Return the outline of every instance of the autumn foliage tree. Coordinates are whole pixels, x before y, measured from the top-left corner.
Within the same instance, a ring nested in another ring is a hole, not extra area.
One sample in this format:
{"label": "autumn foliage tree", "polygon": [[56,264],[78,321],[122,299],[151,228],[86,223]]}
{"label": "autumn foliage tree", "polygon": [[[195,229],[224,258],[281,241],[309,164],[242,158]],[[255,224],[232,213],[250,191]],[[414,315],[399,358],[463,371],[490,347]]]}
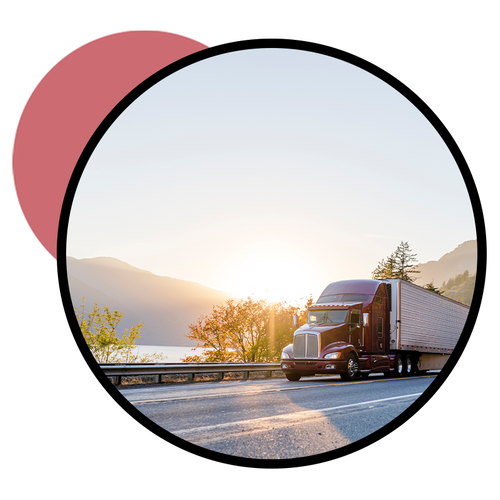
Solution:
{"label": "autumn foliage tree", "polygon": [[184,362],[232,362],[238,361],[237,353],[231,350],[232,344],[231,332],[237,327],[237,319],[235,313],[233,301],[229,301],[224,305],[215,305],[211,314],[207,316],[203,316],[198,319],[196,323],[189,325],[190,332],[186,336],[190,339],[198,342],[197,347],[207,348],[203,355],[199,355],[189,356],[183,359]]}
{"label": "autumn foliage tree", "polygon": [[210,315],[200,317],[196,323],[189,325],[190,332],[186,335],[189,339],[197,341],[197,346],[207,349],[200,355],[189,356],[183,359],[184,362],[269,362],[279,360],[283,347],[293,341],[293,315],[299,312],[300,308],[291,306],[284,302],[276,303],[270,303],[266,301],[249,298],[239,301],[230,300],[221,305],[215,305]]}
{"label": "autumn foliage tree", "polygon": [[80,309],[75,308],[75,314],[81,331],[88,348],[98,363],[123,363],[148,362],[160,360],[163,356],[157,353],[144,355],[140,356],[135,349],[135,341],[142,336],[140,332],[145,323],[141,323],[128,329],[125,329],[121,337],[117,337],[117,328],[122,319],[123,313],[115,310],[111,312],[108,306],[104,305],[104,311],[101,310],[95,302],[92,311],[86,313],[85,308],[85,302],[82,297],[82,303]]}

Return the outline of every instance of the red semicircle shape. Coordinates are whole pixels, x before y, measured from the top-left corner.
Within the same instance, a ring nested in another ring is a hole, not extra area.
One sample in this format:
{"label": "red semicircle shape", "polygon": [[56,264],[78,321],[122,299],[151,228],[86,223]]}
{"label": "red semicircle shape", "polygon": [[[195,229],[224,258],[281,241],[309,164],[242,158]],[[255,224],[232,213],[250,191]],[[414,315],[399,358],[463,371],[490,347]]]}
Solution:
{"label": "red semicircle shape", "polygon": [[19,219],[47,259],[53,262],[57,259],[57,235],[63,199],[72,173],[86,145],[100,124],[118,103],[138,85],[163,68],[180,59],[208,47],[210,42],[196,35],[175,28],[151,29],[115,28],[98,33],[79,42],[55,59],[44,68],[18,108],[11,130],[11,194]]}

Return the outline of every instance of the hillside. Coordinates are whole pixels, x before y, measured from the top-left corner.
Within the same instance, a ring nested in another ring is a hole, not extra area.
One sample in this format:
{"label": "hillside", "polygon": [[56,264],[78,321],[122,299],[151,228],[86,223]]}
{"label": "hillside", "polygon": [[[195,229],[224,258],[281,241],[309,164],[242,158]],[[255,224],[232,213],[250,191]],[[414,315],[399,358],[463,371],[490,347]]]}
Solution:
{"label": "hillside", "polygon": [[452,251],[446,254],[437,261],[431,261],[418,265],[417,269],[421,271],[414,283],[420,286],[424,286],[432,281],[436,287],[441,288],[443,283],[454,277],[467,271],[471,276],[476,273],[477,259],[477,245],[475,240],[470,240],[463,243]]}
{"label": "hillside", "polygon": [[234,297],[227,293],[209,288],[196,283],[156,275],[150,272],[138,269],[117,259],[105,257],[79,260],[68,256],[67,260],[68,278],[72,302],[75,307],[80,307],[82,297],[85,297],[86,309],[90,310],[96,301],[102,310],[105,304],[111,309],[124,312],[119,335],[124,329],[143,322],[142,337],[135,343],[142,345],[192,346],[197,345],[183,335],[189,331],[188,325],[195,322],[199,317],[210,313],[214,304],[222,303]]}
{"label": "hillside", "polygon": [[[197,345],[184,336],[189,330],[188,325],[196,322],[200,316],[210,314],[214,304],[221,304],[230,299],[235,297],[226,292],[215,290],[196,283],[167,277],[158,276],[150,272],[138,269],[117,259],[104,257],[78,260],[68,256],[67,261],[69,288],[74,306],[80,308],[82,297],[85,297],[86,309],[90,311],[95,301],[102,309],[106,304],[110,309],[123,312],[120,334],[123,330],[139,323],[145,323],[138,345],[155,345],[192,346]],[[421,272],[415,283],[422,286],[432,281],[437,288],[443,288],[443,284],[467,271],[471,278],[476,273],[477,250],[475,241],[467,241],[436,261],[431,261],[417,266]],[[465,286],[460,283],[448,284],[446,295],[452,298],[471,296],[474,284],[470,278]]]}
{"label": "hillside", "polygon": [[471,305],[475,287],[476,274],[470,276],[467,270],[464,272],[449,280],[443,286],[439,287],[441,291],[445,291],[443,295],[447,297],[470,306]]}

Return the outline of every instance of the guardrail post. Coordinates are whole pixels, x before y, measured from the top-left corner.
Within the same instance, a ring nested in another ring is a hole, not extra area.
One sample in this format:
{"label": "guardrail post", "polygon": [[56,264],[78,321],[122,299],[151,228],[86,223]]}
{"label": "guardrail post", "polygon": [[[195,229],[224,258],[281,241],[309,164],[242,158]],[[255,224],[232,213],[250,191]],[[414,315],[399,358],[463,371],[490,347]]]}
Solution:
{"label": "guardrail post", "polygon": [[154,376],[154,382],[157,384],[161,383],[161,374],[159,374]]}
{"label": "guardrail post", "polygon": [[118,375],[110,377],[112,380],[114,385],[121,385],[121,381],[122,377]]}
{"label": "guardrail post", "polygon": [[217,380],[220,381],[224,379],[224,374],[223,372],[219,372],[218,374],[217,372]]}
{"label": "guardrail post", "polygon": [[249,378],[249,371],[245,371],[244,373],[243,371],[243,379],[248,380]]}
{"label": "guardrail post", "polygon": [[272,371],[267,371],[267,376],[268,378],[272,378]]}

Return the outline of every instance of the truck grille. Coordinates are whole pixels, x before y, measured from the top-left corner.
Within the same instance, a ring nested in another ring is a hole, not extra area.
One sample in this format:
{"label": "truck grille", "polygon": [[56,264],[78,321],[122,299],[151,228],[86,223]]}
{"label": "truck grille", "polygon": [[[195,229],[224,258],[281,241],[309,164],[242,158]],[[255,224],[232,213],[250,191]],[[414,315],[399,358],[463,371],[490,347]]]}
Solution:
{"label": "truck grille", "polygon": [[298,334],[294,336],[293,354],[294,358],[317,358],[319,354],[319,350],[318,341],[319,337],[315,334],[305,333],[303,334]]}

